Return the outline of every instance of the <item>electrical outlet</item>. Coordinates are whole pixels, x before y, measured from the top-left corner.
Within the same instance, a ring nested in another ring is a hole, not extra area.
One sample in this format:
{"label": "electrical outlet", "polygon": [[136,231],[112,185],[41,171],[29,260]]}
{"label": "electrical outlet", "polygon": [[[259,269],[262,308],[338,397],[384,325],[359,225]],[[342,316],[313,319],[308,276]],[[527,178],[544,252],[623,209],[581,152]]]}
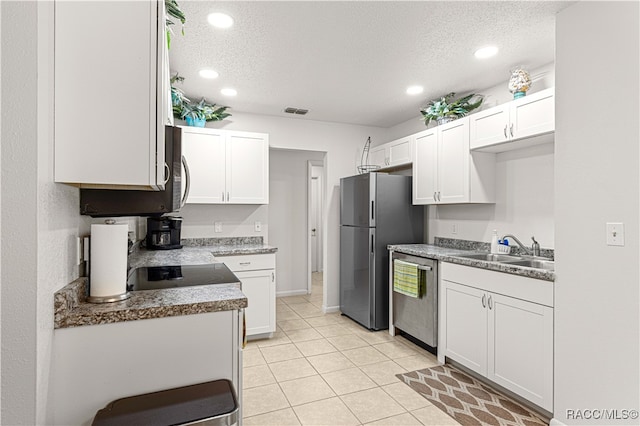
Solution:
{"label": "electrical outlet", "polygon": [[453,225],[452,223],[451,232],[453,234],[457,234],[458,232],[458,225],[454,223]]}
{"label": "electrical outlet", "polygon": [[254,224],[254,228],[255,232],[261,232],[261,222],[259,221],[255,221]]}
{"label": "electrical outlet", "polygon": [[81,237],[76,237],[76,265],[80,265],[82,263],[83,259],[82,241]]}
{"label": "electrical outlet", "polygon": [[612,246],[624,246],[624,223],[606,223],[607,234],[606,241],[607,241],[607,245]]}
{"label": "electrical outlet", "polygon": [[214,222],[214,232],[219,233],[223,232],[222,226],[222,222]]}

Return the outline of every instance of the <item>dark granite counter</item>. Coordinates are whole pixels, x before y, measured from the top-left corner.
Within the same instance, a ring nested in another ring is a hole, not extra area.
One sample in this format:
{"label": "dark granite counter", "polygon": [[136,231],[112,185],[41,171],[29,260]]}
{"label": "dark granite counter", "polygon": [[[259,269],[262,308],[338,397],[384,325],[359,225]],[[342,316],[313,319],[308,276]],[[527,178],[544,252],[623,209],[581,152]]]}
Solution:
{"label": "dark granite counter", "polygon": [[[130,297],[123,301],[101,304],[86,303],[88,278],[79,278],[54,294],[54,328],[61,328],[100,324],[212,312],[246,308],[247,299],[237,284],[208,285],[132,292]],[[138,248],[129,256],[129,268],[133,269],[142,266],[189,265],[215,263],[214,255],[222,256],[229,255],[275,253],[278,249],[264,244],[261,236],[246,238],[215,238],[187,239],[182,241],[184,248],[175,250],[149,250]]]}
{"label": "dark granite counter", "polygon": [[470,241],[456,246],[462,248],[453,248],[449,243],[445,248],[441,245],[413,244],[389,245],[387,249],[402,253],[422,257],[479,268],[549,281],[555,281],[555,273],[551,271],[540,269],[490,261],[471,259],[457,256],[472,251],[481,251],[488,252],[482,242],[480,246],[474,245]]}

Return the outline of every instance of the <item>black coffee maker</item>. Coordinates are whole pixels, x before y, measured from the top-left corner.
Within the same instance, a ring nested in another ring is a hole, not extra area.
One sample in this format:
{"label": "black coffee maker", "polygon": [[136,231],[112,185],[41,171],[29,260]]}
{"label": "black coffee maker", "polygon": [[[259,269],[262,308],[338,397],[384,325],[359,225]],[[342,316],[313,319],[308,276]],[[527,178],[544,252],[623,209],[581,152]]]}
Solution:
{"label": "black coffee maker", "polygon": [[147,217],[147,224],[146,248],[153,250],[161,250],[178,249],[182,248],[181,241],[181,233],[182,217],[168,216],[166,217]]}

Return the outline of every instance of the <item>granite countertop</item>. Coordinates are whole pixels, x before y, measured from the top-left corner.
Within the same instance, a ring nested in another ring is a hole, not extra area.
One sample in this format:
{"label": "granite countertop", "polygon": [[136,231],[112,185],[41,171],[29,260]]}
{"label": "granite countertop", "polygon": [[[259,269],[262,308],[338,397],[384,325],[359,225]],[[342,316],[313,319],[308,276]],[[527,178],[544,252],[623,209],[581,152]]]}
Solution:
{"label": "granite countertop", "polygon": [[[131,296],[123,301],[101,304],[86,303],[88,279],[84,276],[74,281],[54,294],[54,328],[63,328],[184,315],[247,308],[247,299],[240,289],[238,284],[222,284],[130,292]],[[190,265],[215,263],[214,255],[220,256],[229,255],[275,253],[277,248],[263,244],[262,236],[247,238],[215,238],[187,239],[182,241],[184,248],[175,250],[149,250],[137,248],[129,257],[129,270],[143,266]]]}
{"label": "granite countertop", "polygon": [[505,264],[507,263],[503,263],[458,257],[458,255],[466,253],[470,251],[483,251],[488,252],[488,249],[484,249],[484,243],[480,246],[475,246],[468,242],[461,244],[455,244],[458,248],[451,247],[452,244],[447,244],[443,246],[438,243],[443,241],[435,241],[439,245],[419,244],[411,244],[389,245],[388,249],[401,253],[438,260],[441,261],[501,272],[543,280],[550,281],[555,281],[555,272],[536,268]]}

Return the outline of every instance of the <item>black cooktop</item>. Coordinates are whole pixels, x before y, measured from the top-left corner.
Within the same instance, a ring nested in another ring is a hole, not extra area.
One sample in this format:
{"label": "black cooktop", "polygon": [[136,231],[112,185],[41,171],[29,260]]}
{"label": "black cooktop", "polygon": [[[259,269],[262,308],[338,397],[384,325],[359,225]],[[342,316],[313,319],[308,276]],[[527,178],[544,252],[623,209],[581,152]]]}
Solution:
{"label": "black cooktop", "polygon": [[225,284],[240,283],[239,279],[233,273],[224,263],[212,263],[214,264],[192,265],[167,266],[139,267],[132,271],[129,276],[127,282],[127,291],[133,291],[163,289],[171,288],[217,284]]}

